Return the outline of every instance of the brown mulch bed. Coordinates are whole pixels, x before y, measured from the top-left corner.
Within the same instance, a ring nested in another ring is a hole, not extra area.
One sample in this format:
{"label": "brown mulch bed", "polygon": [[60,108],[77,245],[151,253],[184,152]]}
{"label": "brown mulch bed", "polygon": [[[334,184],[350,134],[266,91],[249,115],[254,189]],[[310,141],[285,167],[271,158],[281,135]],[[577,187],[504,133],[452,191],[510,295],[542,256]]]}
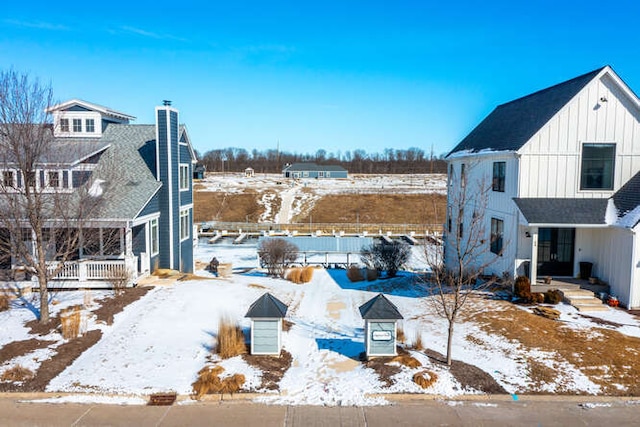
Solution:
{"label": "brown mulch bed", "polygon": [[279,390],[279,383],[285,373],[290,367],[292,363],[292,357],[290,353],[284,350],[282,350],[279,357],[274,356],[245,354],[241,356],[248,364],[257,368],[263,372],[262,381],[260,387],[261,389],[274,390]]}
{"label": "brown mulch bed", "polygon": [[96,316],[96,322],[103,322],[109,325],[113,324],[114,316],[124,310],[125,307],[141,298],[154,287],[148,286],[139,286],[132,288],[126,288],[118,295],[100,300],[101,307],[93,311]]}
{"label": "brown mulch bed", "polygon": [[11,342],[0,348],[0,365],[7,361],[24,355],[32,352],[38,349],[45,348],[56,342],[52,341],[39,340],[35,338],[31,339]]}
{"label": "brown mulch bed", "polygon": [[[378,375],[380,380],[388,387],[392,386],[394,382],[391,377],[401,372],[402,368],[400,365],[388,365],[389,361],[390,363],[394,357],[388,356],[390,357],[379,357],[371,358],[363,362],[366,367],[374,370]],[[407,353],[406,351],[399,348],[399,352]],[[365,353],[362,353],[361,358],[365,360]]]}
{"label": "brown mulch bed", "polygon": [[0,383],[0,392],[43,392],[50,381],[58,375],[85,351],[99,341],[102,335],[101,330],[93,330],[88,332],[83,336],[67,342],[61,345],[56,349],[56,353],[52,358],[47,360],[42,363],[32,379],[27,381],[21,385],[12,383]]}
{"label": "brown mulch bed", "polygon": [[[0,392],[35,392],[44,391],[49,382],[59,374],[86,350],[98,342],[103,334],[100,330],[91,330],[82,336],[64,343],[56,348],[54,356],[42,363],[33,378],[21,384],[9,383],[0,383]],[[100,300],[101,306],[92,312],[97,316],[97,320],[112,325],[115,314],[119,313],[128,305],[145,295],[153,287],[144,287],[128,288],[118,295]],[[0,363],[31,352],[37,349],[46,347],[56,342],[32,339],[5,344],[0,350]],[[24,324],[31,329],[31,334],[46,335],[60,327],[60,317],[56,316],[51,318],[49,322],[42,324],[36,319]]]}

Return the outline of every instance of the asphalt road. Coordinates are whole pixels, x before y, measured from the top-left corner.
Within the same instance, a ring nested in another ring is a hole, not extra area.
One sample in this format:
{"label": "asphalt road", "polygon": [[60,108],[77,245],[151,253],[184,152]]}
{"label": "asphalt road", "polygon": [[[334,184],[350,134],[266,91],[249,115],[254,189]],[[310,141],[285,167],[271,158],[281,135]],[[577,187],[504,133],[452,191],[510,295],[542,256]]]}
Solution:
{"label": "asphalt road", "polygon": [[456,400],[400,400],[389,406],[361,407],[270,406],[239,401],[184,404],[165,407],[82,404],[54,404],[25,402],[9,397],[0,397],[0,426],[266,426],[367,426],[372,427],[431,426],[640,426],[640,400],[621,399],[571,398],[558,398],[547,396],[543,398],[522,398],[517,401],[502,399]]}

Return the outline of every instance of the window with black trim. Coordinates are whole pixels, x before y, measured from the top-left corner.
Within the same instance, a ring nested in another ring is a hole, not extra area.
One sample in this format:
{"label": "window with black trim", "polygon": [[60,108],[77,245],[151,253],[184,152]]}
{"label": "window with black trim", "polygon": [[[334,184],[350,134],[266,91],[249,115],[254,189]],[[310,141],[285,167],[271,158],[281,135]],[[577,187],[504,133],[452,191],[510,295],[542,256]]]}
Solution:
{"label": "window with black trim", "polygon": [[499,162],[493,162],[493,173],[492,186],[492,190],[498,192],[505,192],[505,182],[506,166],[506,162],[503,161]]}
{"label": "window with black trim", "polygon": [[491,229],[490,250],[492,253],[502,255],[503,245],[504,221],[500,219],[495,218],[491,218]]}
{"label": "window with black trim", "polygon": [[615,144],[584,143],[582,149],[581,179],[580,184],[580,190],[613,190],[615,156]]}

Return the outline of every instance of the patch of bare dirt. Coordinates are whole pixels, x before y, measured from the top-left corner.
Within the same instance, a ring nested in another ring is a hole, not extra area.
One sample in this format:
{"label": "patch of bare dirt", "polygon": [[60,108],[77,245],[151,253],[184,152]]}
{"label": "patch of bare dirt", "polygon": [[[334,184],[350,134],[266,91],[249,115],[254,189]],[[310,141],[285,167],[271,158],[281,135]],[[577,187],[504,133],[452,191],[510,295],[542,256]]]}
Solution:
{"label": "patch of bare dirt", "polygon": [[289,369],[292,363],[292,357],[290,353],[282,349],[280,356],[255,355],[245,354],[241,356],[248,364],[255,367],[263,372],[260,388],[270,390],[279,390],[279,384],[286,371]]}
{"label": "patch of bare dirt", "polygon": [[113,324],[114,316],[124,310],[125,307],[141,298],[154,287],[148,286],[139,286],[137,287],[124,289],[120,294],[115,296],[106,298],[98,301],[102,306],[92,312],[96,315],[96,322],[103,322],[109,325]]}

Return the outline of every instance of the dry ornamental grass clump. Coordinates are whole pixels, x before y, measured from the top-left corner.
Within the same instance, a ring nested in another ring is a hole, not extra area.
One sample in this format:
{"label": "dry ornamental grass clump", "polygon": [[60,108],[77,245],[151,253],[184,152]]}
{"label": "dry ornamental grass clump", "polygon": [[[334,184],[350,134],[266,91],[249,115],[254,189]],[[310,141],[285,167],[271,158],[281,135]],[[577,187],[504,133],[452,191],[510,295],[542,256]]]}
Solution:
{"label": "dry ornamental grass clump", "polygon": [[245,382],[245,376],[241,374],[237,374],[221,379],[219,376],[224,370],[221,366],[215,365],[213,366],[205,367],[199,371],[197,380],[192,385],[194,398],[200,400],[205,394],[222,393],[226,393],[233,394],[241,389]]}
{"label": "dry ornamental grass clump", "polygon": [[286,279],[292,282],[293,283],[298,284],[302,283],[301,280],[301,269],[296,267],[297,268],[292,268],[287,272]]}
{"label": "dry ornamental grass clump", "polygon": [[308,283],[312,280],[313,276],[314,268],[310,266],[306,266],[302,268],[300,276],[301,283]]}
{"label": "dry ornamental grass clump", "polygon": [[437,374],[428,370],[424,370],[413,375],[413,381],[424,389],[428,388],[436,382],[438,378]]}
{"label": "dry ornamental grass clump", "polygon": [[301,268],[297,267],[289,269],[286,278],[290,281],[297,284],[301,284],[310,282],[312,280],[314,268],[310,266],[306,266]]}
{"label": "dry ornamental grass clump", "polygon": [[4,293],[0,293],[0,312],[8,310],[10,307],[10,297]]}
{"label": "dry ornamental grass clump", "polygon": [[403,354],[401,355],[396,356],[390,361],[392,362],[396,362],[401,364],[410,368],[414,368],[421,367],[422,365],[418,360],[411,356],[407,354]]}
{"label": "dry ornamental grass clump", "polygon": [[17,365],[3,372],[2,376],[0,377],[0,381],[7,382],[23,382],[31,379],[34,377],[34,373],[30,370],[20,365]]}
{"label": "dry ornamental grass clump", "polygon": [[412,345],[412,348],[415,350],[420,351],[424,349],[424,346],[422,342],[422,335],[419,331],[418,333],[417,331],[416,336]]}
{"label": "dry ornamental grass clump", "polygon": [[221,319],[219,323],[217,341],[217,353],[224,359],[237,356],[246,353],[245,337],[241,328],[227,319]]}
{"label": "dry ornamental grass clump", "polygon": [[73,306],[68,308],[61,311],[60,319],[61,319],[62,334],[63,338],[67,340],[77,338],[83,331],[83,319],[82,312],[79,306]]}

